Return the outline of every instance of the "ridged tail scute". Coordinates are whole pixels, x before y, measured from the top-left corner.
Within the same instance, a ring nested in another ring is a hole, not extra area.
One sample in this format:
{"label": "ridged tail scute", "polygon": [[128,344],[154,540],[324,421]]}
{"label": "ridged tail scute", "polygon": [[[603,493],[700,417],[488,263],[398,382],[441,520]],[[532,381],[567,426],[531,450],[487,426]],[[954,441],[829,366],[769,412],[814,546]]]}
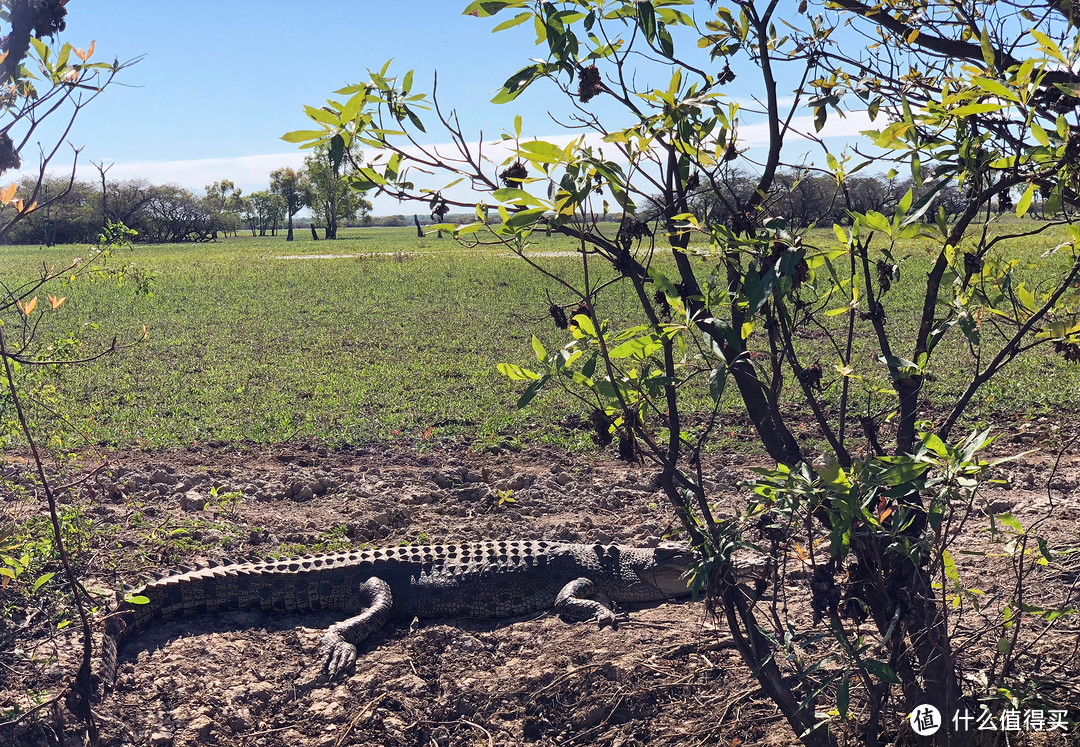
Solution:
{"label": "ridged tail scute", "polygon": [[107,619],[102,645],[102,684],[105,691],[110,691],[114,688],[117,672],[119,650],[124,640],[129,626],[122,616],[114,616]]}
{"label": "ridged tail scute", "polygon": [[347,575],[352,567],[366,558],[356,553],[340,553],[315,557],[277,560],[272,559],[193,569],[154,580],[135,590],[127,598],[146,597],[147,603],[121,602],[106,623],[102,647],[102,682],[106,692],[114,687],[118,666],[118,657],[125,644],[155,623],[180,617],[210,614],[225,610],[261,609],[270,612],[288,612],[331,609],[351,609],[354,598]]}

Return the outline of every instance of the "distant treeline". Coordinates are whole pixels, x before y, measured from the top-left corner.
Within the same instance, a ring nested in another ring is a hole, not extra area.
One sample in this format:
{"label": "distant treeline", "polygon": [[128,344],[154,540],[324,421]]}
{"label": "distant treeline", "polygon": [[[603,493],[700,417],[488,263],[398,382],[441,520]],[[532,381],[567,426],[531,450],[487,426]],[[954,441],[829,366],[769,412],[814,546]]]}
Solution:
{"label": "distant treeline", "polygon": [[[137,231],[137,242],[173,242],[204,241],[248,231],[253,235],[275,235],[284,228],[289,216],[285,198],[272,188],[245,196],[227,179],[207,186],[202,196],[175,185],[156,185],[142,179],[96,184],[48,177],[38,192],[39,208],[15,226],[4,239],[9,244],[32,244],[95,243],[106,221],[121,222]],[[910,188],[916,201],[928,187],[916,188],[912,180],[881,176],[857,176],[847,179],[845,196],[832,176],[792,171],[779,176],[767,202],[770,213],[785,218],[796,227],[850,222],[848,211],[891,213]],[[753,175],[731,171],[715,182],[700,180],[689,201],[691,211],[703,222],[728,223],[732,207],[744,204],[757,185]],[[424,227],[435,222],[428,213],[370,216],[370,204],[362,199],[336,207],[341,226],[413,227],[417,219]],[[955,188],[948,187],[936,193],[925,215],[930,221],[941,211],[948,221],[959,214],[966,202]],[[664,213],[663,206],[654,202],[636,207],[635,220],[652,221]],[[312,210],[313,218],[298,219],[295,224],[306,229],[313,223],[325,231],[324,211]],[[441,222],[462,224],[476,221],[475,212],[447,214]],[[26,178],[18,193],[31,194],[36,182]],[[1029,214],[1038,218],[1042,202],[1037,197]],[[1004,211],[1012,205],[1007,194],[997,206]],[[610,213],[603,220],[621,221],[622,213]],[[13,207],[0,208],[0,221]],[[492,211],[488,221],[498,221],[497,213]]]}
{"label": "distant treeline", "polygon": [[[232,181],[222,180],[206,186],[202,195],[172,184],[157,185],[143,179],[112,181],[108,179],[109,166],[95,163],[101,178],[95,183],[47,176],[39,185],[35,178],[24,179],[17,193],[38,206],[10,230],[4,239],[9,243],[32,244],[95,243],[107,223],[121,223],[136,231],[136,242],[199,242],[249,230],[254,235],[274,235],[285,228],[291,241],[297,212],[310,207],[311,217],[302,225],[322,229],[323,238],[336,238],[338,226],[365,225],[372,205],[348,185],[350,175],[361,161],[359,154],[351,154],[347,163],[333,164],[326,148],[318,148],[305,158],[302,170],[284,167],[271,172],[268,188],[245,195]],[[6,211],[13,215],[14,206],[0,207],[0,221]]]}
{"label": "distant treeline", "polygon": [[[288,215],[285,197],[266,189],[245,195],[228,180],[208,185],[202,195],[175,185],[157,185],[141,179],[105,183],[107,187],[77,180],[47,178],[38,193],[38,208],[11,229],[4,241],[11,244],[35,244],[96,243],[106,221],[120,222],[137,231],[136,242],[199,242],[250,231],[252,235],[275,235],[286,226]],[[339,209],[341,225],[364,225],[369,204],[362,201],[350,212]],[[32,194],[37,180],[26,179],[20,186],[18,194]],[[0,221],[14,209],[9,206],[0,210]],[[309,219],[299,223],[305,227],[311,223]],[[322,220],[315,223],[322,228]]]}

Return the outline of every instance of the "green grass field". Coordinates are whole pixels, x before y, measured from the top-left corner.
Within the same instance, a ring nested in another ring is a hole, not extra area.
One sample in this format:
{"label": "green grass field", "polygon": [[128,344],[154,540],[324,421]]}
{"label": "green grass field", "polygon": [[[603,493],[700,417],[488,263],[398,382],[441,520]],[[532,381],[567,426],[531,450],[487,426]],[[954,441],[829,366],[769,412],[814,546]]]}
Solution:
{"label": "green grass field", "polygon": [[[107,346],[112,339],[138,340],[142,324],[150,331],[146,341],[96,362],[49,372],[45,380],[56,387],[66,415],[95,442],[127,448],[251,441],[261,443],[317,439],[330,445],[402,439],[413,443],[454,437],[478,445],[524,441],[587,442],[587,434],[560,426],[568,412],[585,412],[562,396],[542,396],[523,412],[513,407],[520,388],[495,371],[497,362],[535,362],[529,340],[536,332],[552,350],[568,339],[548,318],[546,290],[561,303],[571,300],[516,258],[498,249],[462,249],[448,239],[417,238],[414,229],[349,229],[341,240],[313,242],[305,229],[291,245],[281,237],[243,237],[202,245],[137,246],[114,257],[109,266],[132,265],[153,275],[152,296],[141,295],[132,281],[80,279],[49,291],[68,300],[57,312],[46,313],[37,334],[42,342],[77,335],[82,356]],[[982,390],[973,406],[976,418],[1000,420],[1080,411],[1080,368],[1040,349]],[[889,329],[907,329],[903,316],[921,307],[920,283],[929,253],[912,243],[893,294]],[[31,275],[36,267],[63,262],[86,252],[86,248],[2,247],[0,269],[7,284]],[[972,360],[958,332],[937,366],[927,394],[938,404],[951,403]],[[610,290],[608,315],[623,319],[635,302],[626,288]],[[1013,251],[1027,263],[1063,238],[1047,234]],[[543,257],[544,265],[570,279],[580,278],[580,261],[572,257]],[[883,383],[884,371],[862,343],[861,372]],[[836,359],[818,342],[805,350],[820,359],[827,382]],[[574,245],[555,239],[539,239],[538,251],[571,251]],[[280,256],[329,254],[364,255],[338,259],[285,259]],[[735,398],[729,392],[733,423],[738,421]],[[830,231],[813,237],[835,243]],[[825,396],[835,402],[838,385]]]}

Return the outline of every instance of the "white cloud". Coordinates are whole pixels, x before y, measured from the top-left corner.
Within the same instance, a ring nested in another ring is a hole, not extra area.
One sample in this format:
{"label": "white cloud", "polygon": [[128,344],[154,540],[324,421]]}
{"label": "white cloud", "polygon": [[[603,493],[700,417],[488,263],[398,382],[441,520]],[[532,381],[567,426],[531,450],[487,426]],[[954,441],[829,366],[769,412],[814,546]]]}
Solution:
{"label": "white cloud", "polygon": [[[111,181],[144,179],[157,184],[175,184],[201,194],[206,185],[222,179],[230,179],[246,193],[268,188],[270,171],[286,166],[301,169],[306,152],[300,150],[282,153],[221,158],[163,161],[118,162],[111,167],[106,177]],[[833,141],[842,139],[852,143],[863,139],[859,133],[875,126],[864,112],[851,112],[845,118],[832,113],[822,131],[816,136]],[[740,125],[738,133],[739,146],[752,151],[768,144],[769,133],[767,122]],[[483,143],[485,169],[490,175],[498,171],[497,165],[513,153],[513,140],[496,140]],[[419,203],[405,204],[387,197],[374,196],[374,214],[381,215],[400,213],[425,212],[425,206]],[[452,179],[447,176],[431,177],[413,170],[412,177],[421,186],[437,188]],[[810,141],[789,135],[789,146],[792,150],[813,155],[816,148]],[[99,173],[87,161],[79,164],[77,178],[97,184]],[[464,201],[483,198],[472,193],[464,182],[450,191],[447,196]],[[813,119],[810,115],[793,119],[792,126],[797,132],[814,133]],[[575,134],[559,134],[538,138],[562,147],[581,136]],[[426,147],[452,157],[457,152],[450,143]],[[601,136],[590,133],[585,136],[586,144],[603,148]],[[67,174],[70,167],[57,166],[52,172],[58,175]],[[799,143],[805,144],[806,150],[801,149]],[[842,144],[833,142],[833,148]]]}
{"label": "white cloud", "polygon": [[[813,117],[808,115],[792,118],[791,127],[798,133],[806,133],[824,139],[846,138],[850,143],[866,139],[859,134],[864,130],[878,128],[864,111],[848,112],[843,118],[831,111],[822,132],[815,132]],[[752,146],[769,144],[769,127],[767,122],[739,126],[739,139],[742,144]]]}
{"label": "white cloud", "polygon": [[[107,174],[108,179],[117,181],[142,178],[156,184],[176,184],[200,193],[207,184],[224,179],[230,179],[246,192],[256,191],[268,187],[270,172],[284,166],[302,168],[304,153],[297,151],[288,153],[205,159],[119,163],[114,164]],[[95,182],[99,178],[96,170],[88,164],[80,164],[77,177]]]}

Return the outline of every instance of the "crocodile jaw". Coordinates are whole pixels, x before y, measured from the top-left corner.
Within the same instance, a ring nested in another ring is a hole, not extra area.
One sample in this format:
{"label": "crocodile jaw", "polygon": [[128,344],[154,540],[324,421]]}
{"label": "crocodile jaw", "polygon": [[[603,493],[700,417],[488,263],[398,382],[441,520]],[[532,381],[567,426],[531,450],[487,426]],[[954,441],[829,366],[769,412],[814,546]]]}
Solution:
{"label": "crocodile jaw", "polygon": [[653,561],[645,572],[641,574],[642,578],[657,589],[666,597],[677,597],[689,595],[691,591],[688,585],[689,581],[688,571],[695,560],[694,554],[685,548],[659,547],[654,550]]}

